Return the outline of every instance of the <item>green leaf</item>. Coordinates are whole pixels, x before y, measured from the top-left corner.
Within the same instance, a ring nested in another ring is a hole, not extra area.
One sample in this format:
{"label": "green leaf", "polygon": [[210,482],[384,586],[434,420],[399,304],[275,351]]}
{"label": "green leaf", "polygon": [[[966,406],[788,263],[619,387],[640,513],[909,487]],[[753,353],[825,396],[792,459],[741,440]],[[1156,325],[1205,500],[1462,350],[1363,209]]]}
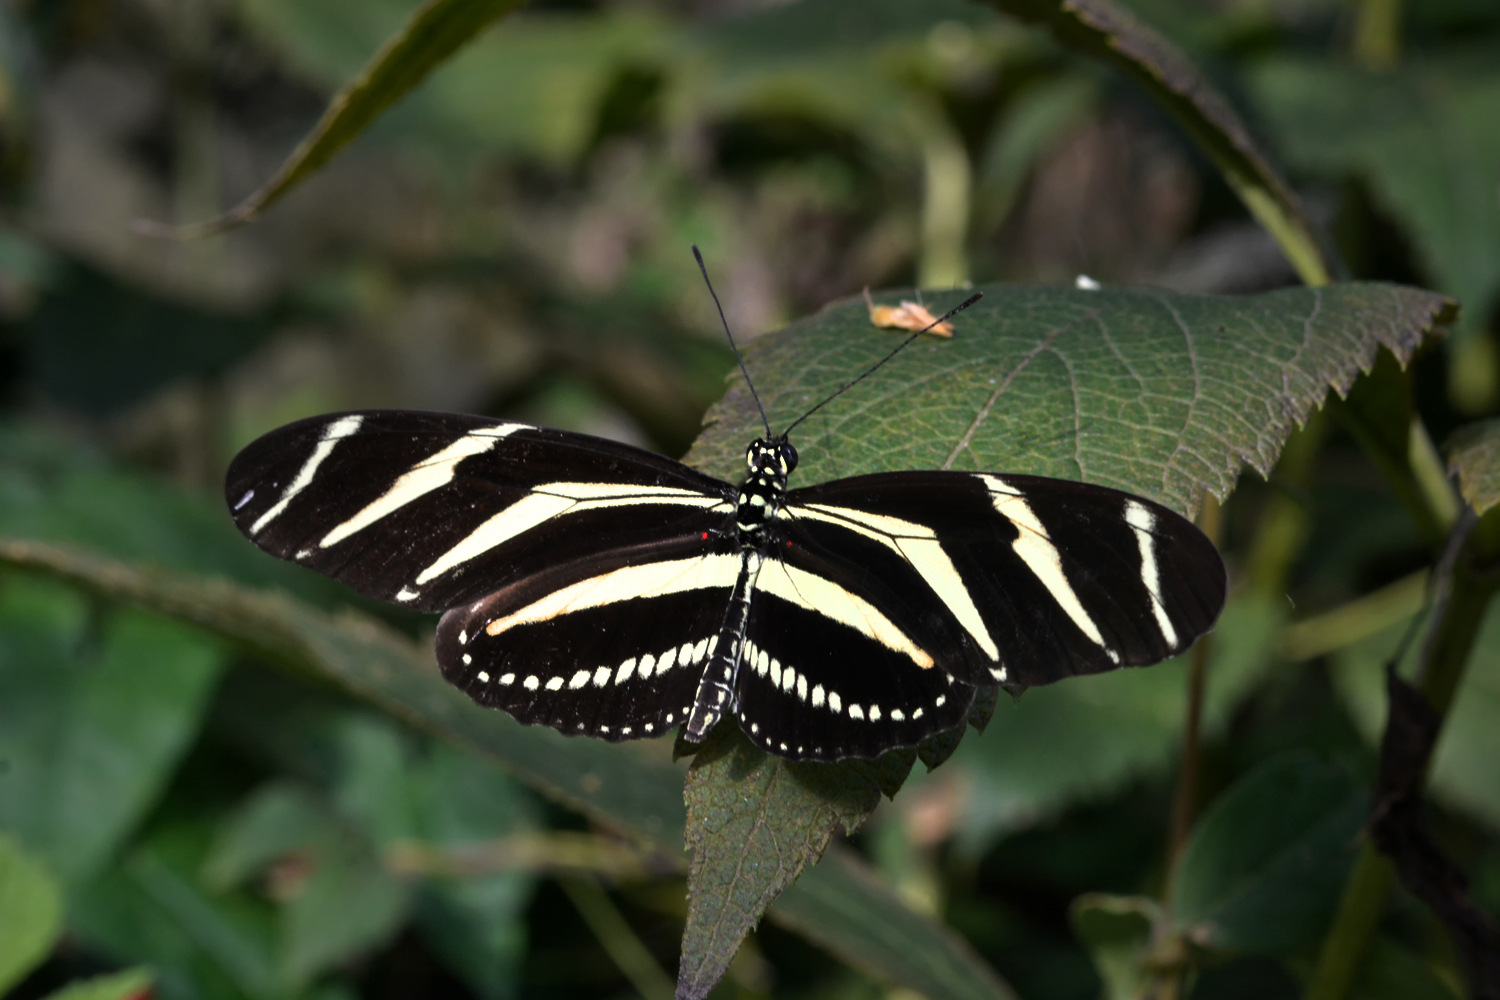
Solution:
{"label": "green leaf", "polygon": [[[802,456],[793,486],[861,473],[916,468],[991,470],[1083,479],[1151,497],[1185,513],[1196,509],[1202,489],[1226,496],[1244,464],[1267,475],[1289,432],[1323,402],[1330,388],[1344,395],[1384,345],[1404,364],[1431,328],[1451,315],[1451,302],[1431,292],[1385,284],[1351,283],[1230,298],[1183,295],[1154,290],[983,287],[985,298],[960,316],[955,339],[917,341],[896,360],[799,426],[795,442]],[[774,428],[782,428],[888,353],[900,340],[871,326],[863,301],[850,298],[749,345],[745,359]],[[728,479],[740,476],[745,443],[760,432],[760,417],[739,376],[705,418],[706,429],[689,454],[688,463]],[[927,292],[934,313],[958,304],[965,292]]]}
{"label": "green leaf", "polygon": [[1269,232],[1307,285],[1326,285],[1331,270],[1295,195],[1278,174],[1235,111],[1182,52],[1125,9],[1105,0],[987,0],[989,5],[1024,20],[1046,25],[1062,43],[1113,65],[1144,87],[1159,106],[1170,112],[1187,134],[1210,156],[1251,213]]}
{"label": "green leaf", "polygon": [[61,888],[39,860],[28,855],[14,838],[0,830],[0,928],[6,928],[0,936],[0,995],[4,993],[47,957],[62,929],[63,904]]}
{"label": "green leaf", "polygon": [[1201,946],[1229,952],[1284,954],[1316,943],[1333,913],[1358,845],[1358,836],[1368,808],[1367,797],[1345,770],[1306,752],[1294,752],[1265,762],[1235,783],[1199,820],[1184,850],[1174,883],[1170,910],[1176,927]]}
{"label": "green leaf", "polygon": [[221,503],[167,485],[141,474],[114,467],[98,454],[60,434],[37,425],[13,421],[0,421],[0,513],[0,536],[83,546],[123,558],[210,575],[226,575],[245,583],[280,588],[323,603],[349,603],[350,591],[294,566],[268,558],[249,545],[225,516]]}
{"label": "green leaf", "polygon": [[[1449,304],[1438,295],[1394,286],[1350,284],[1225,300],[1150,291],[1092,291],[991,287],[982,302],[963,313],[958,337],[941,343],[915,343],[898,361],[799,427],[800,481],[811,482],[868,472],[915,468],[988,469],[1086,479],[1140,493],[1190,513],[1204,489],[1227,494],[1243,462],[1267,473],[1288,433],[1335,389],[1345,393],[1383,345],[1404,361]],[[699,774],[689,795],[738,809],[741,821],[700,837],[696,817],[721,819],[712,809],[692,816],[689,837],[716,858],[690,873],[690,898],[712,904],[699,925],[690,918],[683,956],[693,989],[712,981],[704,972],[721,966],[734,928],[748,927],[789,878],[786,865],[742,866],[727,878],[723,861],[743,842],[744,824],[788,822],[787,840],[800,846],[782,857],[805,865],[842,819],[808,810],[795,783],[768,781],[746,761],[740,774],[721,759]],[[863,302],[848,301],[752,343],[745,358],[774,428],[783,427],[880,359],[899,341],[871,327]],[[1060,727],[1056,717],[1037,726],[1050,737],[1063,731],[1086,769],[1102,765],[1124,775],[1139,766],[1108,740],[1080,753],[1078,733],[1096,735],[1121,718],[1119,691],[1138,684],[1151,695],[1137,702],[1152,733],[1146,756],[1165,763],[1180,719],[1181,680],[1162,668],[1113,674],[1027,695],[1055,706],[1070,698],[1097,705],[1089,724]],[[739,379],[713,410],[687,461],[726,478],[738,475],[744,443],[758,432],[759,414]],[[1019,741],[1056,771],[1058,740]],[[979,743],[986,753],[1013,760],[995,750],[1020,728],[1000,724],[997,736]],[[934,311],[954,304],[961,292],[930,295]],[[860,787],[856,762],[831,765],[851,771],[846,787]],[[805,824],[810,817],[828,825],[821,838]],[[1269,643],[1260,641],[1254,663],[1265,663]],[[712,889],[697,884],[699,874],[714,880]],[[1253,628],[1266,637],[1272,628],[1263,622]]]}
{"label": "green leaf", "polygon": [[820,858],[836,828],[852,834],[878,803],[882,786],[878,762],[855,762],[836,765],[789,762],[756,749],[732,720],[719,726],[700,747],[689,772],[685,796],[688,804],[688,845],[693,851],[689,875],[689,904],[678,983],[678,997],[705,998],[727,968],[743,939],[775,898],[810,864]]}
{"label": "green leaf", "polygon": [[906,987],[926,997],[959,1000],[1002,1000],[1016,995],[954,931],[939,923],[920,916],[901,902],[891,889],[852,852],[835,848],[780,896],[769,912],[770,918],[829,950],[852,967],[880,981]]}
{"label": "green leaf", "polygon": [[1069,918],[1075,933],[1088,949],[1096,970],[1104,983],[1104,1000],[1131,1000],[1148,995],[1145,991],[1154,978],[1148,966],[1156,926],[1161,917],[1160,906],[1154,899],[1137,896],[1116,896],[1091,892],[1077,898],[1069,908]]}
{"label": "green leaf", "polygon": [[1415,59],[1396,72],[1376,73],[1331,61],[1281,57],[1265,61],[1247,76],[1252,95],[1289,161],[1303,171],[1333,176],[1356,174],[1366,179],[1380,203],[1407,230],[1431,280],[1463,302],[1466,320],[1459,330],[1479,329],[1500,301],[1500,173],[1500,79],[1493,50],[1446,57],[1440,62]]}
{"label": "green leaf", "polygon": [[357,76],[335,96],[319,122],[266,183],[229,212],[216,219],[178,229],[148,224],[143,229],[195,239],[220,233],[248,221],[316,171],[424,79],[432,71],[496,19],[515,9],[522,0],[428,0],[395,35],[391,36]]}
{"label": "green leaf", "polygon": [[375,950],[395,936],[404,920],[408,897],[404,886],[383,871],[378,857],[367,844],[331,823],[319,830],[316,841],[309,845],[314,872],[297,894],[283,905],[278,947],[278,981],[296,989],[307,986],[317,975],[359,955]]}
{"label": "green leaf", "polygon": [[78,881],[102,864],[156,798],[195,733],[222,665],[222,650],[212,638],[172,622],[126,610],[109,613],[98,636],[88,631],[85,610],[76,595],[30,577],[0,577],[0,757],[10,764],[0,788],[0,822],[42,855],[67,882]]}
{"label": "green leaf", "polygon": [[165,995],[201,997],[205,1000],[284,1000],[285,993],[276,981],[274,959],[275,913],[264,901],[247,892],[211,892],[198,878],[215,822],[209,815],[179,816],[151,825],[121,864],[111,866],[70,895],[69,931],[91,951],[124,962],[149,965],[160,971]]}
{"label": "green leaf", "polygon": [[[1181,744],[1181,726],[1186,713],[1188,656],[1145,670],[1130,670],[1029,690],[1020,699],[1002,697],[984,739],[966,741],[950,766],[962,768],[969,797],[958,844],[966,854],[976,855],[1001,834],[1049,817],[1077,802],[1112,794],[1134,781],[1168,771]],[[1205,733],[1220,733],[1234,710],[1273,663],[1273,652],[1286,611],[1285,601],[1267,602],[1237,595],[1227,606],[1214,633],[1203,722]]]}
{"label": "green leaf", "polygon": [[1459,995],[1437,975],[1431,966],[1408,948],[1382,936],[1371,942],[1366,951],[1355,982],[1349,994],[1349,1000],[1459,1000]]}
{"label": "green leaf", "polygon": [[[283,597],[253,593],[220,581],[205,581],[141,571],[89,554],[26,542],[0,541],[0,562],[45,572],[110,598],[142,605],[210,628],[329,678],[399,717],[473,749],[543,793],[607,825],[635,834],[671,856],[682,848],[681,772],[668,762],[664,744],[612,745],[599,741],[568,739],[546,729],[519,726],[507,717],[481,709],[440,680],[426,655],[382,626],[356,615],[329,616]],[[880,888],[872,874],[843,879],[832,869],[792,886],[770,912],[861,969],[903,985],[926,989],[940,973],[958,982],[993,983],[995,978],[957,939]],[[231,977],[245,993],[260,996],[272,981],[267,950],[217,910],[156,853],[147,853],[131,866],[129,873],[95,890],[90,907],[91,934],[123,953],[171,955],[171,962],[187,962],[201,943],[215,956],[212,975]],[[167,906],[173,920],[188,920],[163,941],[141,941],[127,901],[144,892],[154,906]],[[831,809],[836,822],[855,823],[879,796],[884,768],[870,764],[859,787],[846,787],[843,810]],[[830,895],[855,899],[858,888],[872,904],[864,918],[808,922],[806,914],[828,906]],[[921,946],[923,954],[895,952],[871,944],[868,935],[903,935]],[[473,899],[468,906],[494,905],[495,900]],[[438,837],[446,821],[436,821],[431,835]]]}
{"label": "green leaf", "polygon": [[1457,476],[1461,495],[1481,515],[1500,503],[1500,420],[1491,419],[1467,425],[1454,434],[1447,446],[1449,455],[1448,468],[1451,475]]}
{"label": "green leaf", "polygon": [[25,542],[0,541],[0,562],[47,572],[113,600],[131,603],[205,627],[299,669],[310,669],[399,718],[474,750],[548,796],[610,826],[679,851],[684,810],[680,794],[681,771],[669,762],[669,748],[661,741],[617,746],[600,741],[565,737],[547,728],[523,726],[504,714],[482,708],[440,678],[429,651],[371,619],[355,614],[329,615],[281,595],[248,591],[229,583],[138,570],[90,553]]}
{"label": "green leaf", "polygon": [[153,979],[151,971],[143,967],[74,982],[48,996],[45,1000],[133,1000],[149,997]]}

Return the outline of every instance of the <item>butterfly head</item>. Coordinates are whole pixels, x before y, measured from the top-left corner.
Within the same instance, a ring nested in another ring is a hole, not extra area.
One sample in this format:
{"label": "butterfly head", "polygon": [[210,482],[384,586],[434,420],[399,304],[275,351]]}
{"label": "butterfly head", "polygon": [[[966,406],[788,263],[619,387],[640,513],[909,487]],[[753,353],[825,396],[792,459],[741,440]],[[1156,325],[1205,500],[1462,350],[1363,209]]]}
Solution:
{"label": "butterfly head", "polygon": [[795,447],[783,436],[769,441],[758,438],[747,447],[746,462],[751,474],[784,484],[792,471],[796,468],[798,457]]}

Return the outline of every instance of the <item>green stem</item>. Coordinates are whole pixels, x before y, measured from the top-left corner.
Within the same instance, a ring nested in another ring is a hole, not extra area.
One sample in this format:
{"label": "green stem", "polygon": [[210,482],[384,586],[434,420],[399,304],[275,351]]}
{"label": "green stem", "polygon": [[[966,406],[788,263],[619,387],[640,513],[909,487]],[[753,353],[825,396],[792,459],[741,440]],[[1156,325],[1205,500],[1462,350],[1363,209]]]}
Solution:
{"label": "green stem", "polygon": [[1360,961],[1380,919],[1384,901],[1392,880],[1394,866],[1368,840],[1362,848],[1348,882],[1331,929],[1325,939],[1304,1000],[1342,1000],[1348,993],[1355,980]]}
{"label": "green stem", "polygon": [[922,144],[924,175],[924,196],[922,212],[921,253],[918,278],[920,287],[934,288],[959,287],[969,280],[966,246],[972,191],[972,173],[967,152],[957,133],[943,121],[935,121],[926,128]]}
{"label": "green stem", "polygon": [[1271,600],[1281,599],[1292,564],[1301,551],[1310,527],[1310,516],[1304,505],[1288,490],[1301,490],[1309,480],[1318,454],[1327,434],[1328,420],[1321,410],[1311,416],[1303,427],[1289,438],[1282,451],[1273,474],[1274,482],[1288,488],[1277,491],[1268,496],[1259,517],[1253,544],[1245,563],[1245,586],[1250,593]]}
{"label": "green stem", "polygon": [[674,1000],[675,986],[604,891],[592,880],[579,877],[559,877],[558,882],[612,960],[645,1000]]}
{"label": "green stem", "polygon": [[[1445,716],[1461,681],[1490,600],[1496,590],[1496,581],[1475,569],[1474,564],[1493,555],[1495,525],[1488,519],[1468,537],[1455,563],[1447,600],[1433,610],[1436,619],[1418,669],[1416,684],[1440,716]],[[1334,921],[1325,939],[1306,994],[1306,1000],[1344,1000],[1354,982],[1360,961],[1378,925],[1394,871],[1390,861],[1367,841],[1350,877]]]}
{"label": "green stem", "polygon": [[[1172,897],[1170,882],[1175,879],[1177,866],[1193,826],[1197,805],[1197,792],[1201,754],[1201,725],[1212,639],[1212,635],[1205,635],[1196,644],[1191,655],[1188,682],[1188,691],[1181,760],[1173,805],[1168,864],[1168,885],[1163,897],[1169,901]],[[1220,540],[1222,521],[1220,504],[1212,494],[1205,493],[1198,520],[1200,528],[1216,545]]]}
{"label": "green stem", "polygon": [[1400,54],[1401,0],[1358,0],[1352,46],[1353,57],[1366,68],[1379,72],[1390,71],[1396,67]]}

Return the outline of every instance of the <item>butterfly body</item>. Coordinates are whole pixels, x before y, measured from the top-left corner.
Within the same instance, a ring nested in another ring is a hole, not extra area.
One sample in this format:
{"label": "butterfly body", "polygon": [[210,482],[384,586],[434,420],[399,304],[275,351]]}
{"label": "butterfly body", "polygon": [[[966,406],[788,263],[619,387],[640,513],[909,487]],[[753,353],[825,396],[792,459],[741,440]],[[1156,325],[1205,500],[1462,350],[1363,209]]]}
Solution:
{"label": "butterfly body", "polygon": [[225,494],[239,528],[263,549],[405,607],[442,613],[435,646],[444,677],[482,705],[503,709],[521,721],[614,740],[659,736],[681,725],[697,741],[723,716],[733,716],[756,745],[792,759],[869,758],[963,723],[977,688],[999,684],[1015,690],[1069,676],[1150,663],[1180,652],[1211,625],[1224,601],[1224,568],[1213,545],[1182,517],[1148,500],[1099,486],[1038,477],[946,471],[879,473],[791,489],[797,454],[785,437],[755,441],[747,451],[748,472],[737,486],[642,450],[583,435],[480,417],[399,411],[369,411],[312,418],[275,430],[243,450],[230,467]]}

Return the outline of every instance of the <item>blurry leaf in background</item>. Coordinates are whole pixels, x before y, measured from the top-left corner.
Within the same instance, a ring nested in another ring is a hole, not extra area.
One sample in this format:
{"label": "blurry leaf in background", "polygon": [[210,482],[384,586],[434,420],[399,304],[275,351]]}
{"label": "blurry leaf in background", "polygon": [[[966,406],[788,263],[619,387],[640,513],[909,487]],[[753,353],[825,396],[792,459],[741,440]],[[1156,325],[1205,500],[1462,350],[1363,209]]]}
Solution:
{"label": "blurry leaf in background", "polygon": [[671,852],[679,845],[683,824],[682,769],[672,764],[663,741],[644,741],[619,745],[597,740],[570,738],[548,728],[522,725],[505,714],[483,708],[440,678],[430,651],[379,622],[357,613],[329,614],[280,594],[257,592],[223,581],[142,571],[90,553],[29,543],[0,542],[0,558],[66,579],[108,599],[142,607],[199,625],[287,664],[305,669],[401,720],[476,751],[559,803]]}
{"label": "blurry leaf in background", "polygon": [[1465,500],[1474,508],[1475,513],[1481,515],[1500,502],[1500,420],[1493,419],[1464,425],[1447,443],[1449,474],[1457,477],[1460,491]]}
{"label": "blurry leaf in background", "polygon": [[[1074,804],[1103,796],[1129,782],[1167,772],[1178,752],[1186,703],[1189,654],[1151,668],[1118,671],[1091,678],[1085,683],[1062,683],[1031,689],[1018,698],[1002,697],[982,739],[967,739],[948,766],[960,770],[967,800],[957,829],[959,849],[974,855],[986,850],[997,836],[1047,819]],[[1267,603],[1237,596],[1230,601],[1213,634],[1203,726],[1209,736],[1222,732],[1235,708],[1267,674],[1285,614],[1284,602]]]}
{"label": "blurry leaf in background", "polygon": [[241,1000],[271,1000],[288,994],[277,978],[275,958],[275,914],[269,903],[248,891],[216,892],[204,884],[200,874],[220,817],[199,805],[153,823],[122,860],[70,895],[68,921],[71,934],[84,946],[111,960],[149,965],[160,972],[154,990],[164,1000]]}
{"label": "blurry leaf in background", "polygon": [[793,886],[779,897],[769,912],[774,921],[798,932],[855,968],[878,980],[911,989],[926,997],[956,1000],[1014,1000],[1015,994],[987,962],[975,954],[971,943],[943,923],[921,915],[902,902],[894,890],[851,851],[834,844],[819,864],[805,871]]}
{"label": "blurry leaf in background", "polygon": [[[158,235],[202,236],[220,233],[248,220],[318,170],[404,96],[494,20],[514,9],[522,0],[427,0],[379,49],[352,80],[342,86],[314,128],[267,181],[228,212],[208,221],[193,221],[179,230],[147,222],[137,228]],[[340,47],[340,57],[349,51]]]}
{"label": "blurry leaf in background", "polygon": [[[0,993],[4,993],[47,957],[62,928],[63,901],[61,888],[39,860],[26,852],[14,838],[0,830],[0,928],[4,929],[0,936]],[[0,760],[10,761],[0,753]]]}
{"label": "blurry leaf in background", "polygon": [[1309,751],[1294,751],[1261,763],[1218,797],[1198,821],[1183,852],[1173,884],[1171,908],[1173,923],[1198,945],[1226,952],[1286,954],[1316,945],[1336,907],[1348,871],[1355,858],[1369,804],[1368,794],[1341,765],[1321,760]]}
{"label": "blurry leaf in background", "polygon": [[1075,933],[1088,949],[1104,987],[1102,1000],[1138,1000],[1152,979],[1147,965],[1157,923],[1161,917],[1160,906],[1153,898],[1135,896],[1115,896],[1091,892],[1076,899],[1069,909],[1069,919]]}
{"label": "blurry leaf in background", "polygon": [[[1494,763],[1500,759],[1500,729],[1494,722],[1500,718],[1500,608],[1492,607],[1486,615],[1461,682],[1444,722],[1431,768],[1430,793],[1443,804],[1464,811],[1483,821],[1493,830],[1500,831],[1500,774]],[[1374,635],[1334,653],[1333,679],[1363,736],[1377,746],[1386,720],[1385,666],[1411,621],[1406,617]]]}
{"label": "blurry leaf in background", "polygon": [[42,425],[0,421],[0,519],[0,538],[19,538],[79,545],[127,559],[209,575],[224,575],[252,585],[274,586],[325,605],[358,602],[347,589],[262,554],[248,545],[225,516],[219,499],[190,493],[142,472],[127,470],[94,450]]}
{"label": "blurry leaf in background", "polygon": [[203,633],[135,611],[111,610],[93,622],[87,602],[74,592],[33,578],[8,575],[0,579],[0,756],[10,764],[0,788],[0,824],[45,857],[62,878],[72,884],[96,871],[150,808],[194,736],[223,662],[222,645]]}
{"label": "blurry leaf in background", "polygon": [[1292,166],[1322,176],[1356,176],[1367,182],[1379,204],[1395,218],[1412,241],[1426,273],[1436,287],[1458,298],[1464,307],[1457,329],[1461,336],[1484,330],[1500,304],[1500,128],[1500,74],[1494,70],[1498,53],[1492,49],[1429,61],[1417,58],[1396,73],[1372,73],[1326,61],[1273,57],[1253,67],[1247,78],[1254,101]]}
{"label": "blurry leaf in background", "polygon": [[1435,973],[1431,964],[1409,948],[1386,937],[1381,937],[1371,942],[1355,983],[1349,994],[1350,1000],[1460,1000],[1460,994]]}
{"label": "blurry leaf in background", "polygon": [[991,230],[1003,222],[1021,195],[1026,181],[1043,155],[1095,110],[1101,99],[1101,87],[1096,81],[1079,75],[1061,75],[1032,83],[1021,90],[1013,100],[1008,112],[997,120],[979,159],[974,193],[977,233]]}
{"label": "blurry leaf in background", "polygon": [[85,263],[69,262],[49,284],[36,309],[20,330],[29,377],[52,401],[92,417],[107,417],[143,400],[180,378],[218,374],[245,356],[259,343],[271,324],[267,316],[225,314],[166,300],[112,278]]}
{"label": "blurry leaf in background", "polygon": [[62,989],[48,995],[47,1000],[142,1000],[149,997],[154,978],[151,969],[133,969],[74,982]]}
{"label": "blurry leaf in background", "polygon": [[1311,224],[1297,199],[1232,107],[1200,71],[1175,45],[1124,7],[1107,0],[1071,0],[1066,4],[1042,0],[987,0],[992,7],[1027,21],[1046,25],[1062,43],[1117,67],[1143,87],[1159,107],[1171,114],[1201,150],[1211,158],[1251,215],[1275,237],[1278,245],[1306,284],[1318,286],[1330,281],[1331,271]]}

